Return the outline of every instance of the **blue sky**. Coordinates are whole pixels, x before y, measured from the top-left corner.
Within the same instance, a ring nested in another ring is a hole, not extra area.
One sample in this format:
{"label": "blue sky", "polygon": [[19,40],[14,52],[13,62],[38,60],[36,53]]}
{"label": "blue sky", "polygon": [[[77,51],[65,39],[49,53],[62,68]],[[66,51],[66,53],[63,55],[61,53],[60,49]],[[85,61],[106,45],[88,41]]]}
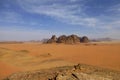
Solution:
{"label": "blue sky", "polygon": [[80,36],[84,36],[85,35],[91,38],[97,38],[108,37],[118,39],[120,39],[120,0],[0,0],[0,41],[9,40],[39,40],[43,38],[49,38],[51,35],[55,34],[58,36],[63,34],[67,35],[72,34],[76,34]]}

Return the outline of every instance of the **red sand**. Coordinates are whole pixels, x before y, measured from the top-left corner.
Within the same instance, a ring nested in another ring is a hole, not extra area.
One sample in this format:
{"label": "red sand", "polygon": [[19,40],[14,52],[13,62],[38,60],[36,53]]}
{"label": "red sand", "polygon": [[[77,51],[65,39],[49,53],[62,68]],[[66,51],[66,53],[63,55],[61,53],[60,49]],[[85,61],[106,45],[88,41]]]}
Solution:
{"label": "red sand", "polygon": [[[92,65],[102,67],[108,68],[120,71],[120,43],[116,44],[118,43],[104,44],[102,44],[104,43],[95,45],[87,44],[82,44],[72,45],[56,44],[31,44],[25,43],[27,44],[1,44],[0,47],[1,47],[14,50],[18,51],[21,50],[27,50],[31,53],[28,53],[33,56],[37,56],[45,53],[49,53],[51,54],[53,58],[58,58],[68,62],[74,63],[77,64],[75,63],[80,63]],[[9,74],[18,70],[18,69],[13,66],[6,65],[8,64],[6,63],[1,63],[0,61],[0,74],[4,73],[5,74]],[[57,61],[56,64],[59,64]],[[48,63],[47,64],[48,66]]]}
{"label": "red sand", "polygon": [[10,75],[10,74],[15,72],[20,71],[20,69],[16,67],[12,66],[11,65],[6,63],[0,62],[0,78],[4,78],[6,76]]}

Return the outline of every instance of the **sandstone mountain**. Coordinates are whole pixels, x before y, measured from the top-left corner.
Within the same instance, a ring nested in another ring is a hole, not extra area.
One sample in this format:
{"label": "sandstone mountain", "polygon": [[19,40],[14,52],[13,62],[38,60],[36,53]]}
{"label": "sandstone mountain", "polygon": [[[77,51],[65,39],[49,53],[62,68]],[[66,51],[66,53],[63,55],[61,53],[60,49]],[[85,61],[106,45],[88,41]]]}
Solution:
{"label": "sandstone mountain", "polygon": [[57,43],[66,43],[67,36],[65,35],[60,36],[57,40]]}
{"label": "sandstone mountain", "polygon": [[54,34],[51,38],[51,39],[48,40],[47,43],[56,43],[57,39],[55,35]]}
{"label": "sandstone mountain", "polygon": [[88,37],[84,36],[83,36],[80,41],[84,43],[88,43],[89,41]]}
{"label": "sandstone mountain", "polygon": [[48,40],[47,43],[61,43],[70,44],[83,43],[88,43],[89,41],[88,37],[87,36],[83,36],[82,38],[76,35],[72,34],[73,35],[65,36],[67,35],[62,35],[57,38],[54,34],[51,38],[51,39]]}

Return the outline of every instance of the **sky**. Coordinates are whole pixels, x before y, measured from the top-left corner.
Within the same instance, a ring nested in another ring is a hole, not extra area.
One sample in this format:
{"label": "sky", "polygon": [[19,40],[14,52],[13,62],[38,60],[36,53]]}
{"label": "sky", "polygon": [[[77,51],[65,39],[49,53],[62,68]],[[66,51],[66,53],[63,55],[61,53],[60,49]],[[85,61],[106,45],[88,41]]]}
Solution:
{"label": "sky", "polygon": [[75,34],[79,36],[87,36],[90,38],[102,38],[107,37],[116,39],[120,39],[120,0],[0,0],[0,41],[19,41],[36,40],[40,40],[44,38],[49,38],[53,35],[55,35],[59,36],[64,34],[66,35]]}

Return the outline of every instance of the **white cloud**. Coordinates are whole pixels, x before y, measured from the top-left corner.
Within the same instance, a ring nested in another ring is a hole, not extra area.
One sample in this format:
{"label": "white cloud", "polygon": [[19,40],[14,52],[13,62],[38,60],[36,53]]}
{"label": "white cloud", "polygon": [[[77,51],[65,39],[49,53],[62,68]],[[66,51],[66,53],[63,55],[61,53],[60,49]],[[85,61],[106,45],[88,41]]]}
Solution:
{"label": "white cloud", "polygon": [[[36,25],[40,26],[41,24],[37,22],[33,21],[27,21],[23,18],[22,14],[20,14],[17,12],[13,11],[9,11],[5,10],[6,11],[2,11],[0,14],[0,22],[3,23],[13,23],[15,25],[16,24],[20,25],[18,24],[23,25]],[[1,26],[1,25],[0,24],[0,26]]]}
{"label": "white cloud", "polygon": [[108,11],[111,11],[120,12],[120,4],[116,4],[118,5],[115,5],[109,8]]}
{"label": "white cloud", "polygon": [[[97,31],[93,32],[89,30],[85,33],[88,35],[92,36],[94,36],[92,35],[101,37],[104,36],[118,38],[120,38],[120,5],[113,6],[109,7],[106,11],[111,14],[103,14],[103,16],[97,16],[90,17],[88,13],[87,15],[84,8],[88,6],[83,3],[84,2],[79,2],[79,3],[76,1],[86,1],[84,0],[16,0],[18,1],[18,5],[23,8],[23,10],[27,11],[28,12],[36,14],[40,14],[45,15],[51,17],[55,19],[63,22],[69,24],[81,26],[81,25],[86,27],[88,30],[88,27],[91,28],[92,31],[92,29]],[[52,32],[48,30],[36,30],[32,29],[31,31],[29,30],[9,30],[4,29],[0,29],[0,35],[2,40],[7,40],[8,38],[11,40],[22,40],[37,39],[37,40],[45,37],[49,37],[53,34],[55,34],[60,35],[61,33],[56,32]],[[41,23],[36,22],[32,21],[34,22],[25,21],[22,15],[14,11],[15,12],[6,11],[8,12],[0,12],[0,22],[6,22],[22,24],[27,25],[25,24],[34,25],[38,25],[43,26],[39,24]],[[17,26],[17,28],[21,28],[21,26]],[[13,29],[11,26],[9,26],[6,28],[10,27]],[[78,33],[79,34],[80,34],[79,30]],[[0,27],[5,27],[3,26],[2,26]]]}
{"label": "white cloud", "polygon": [[[119,33],[120,34],[119,30],[116,30],[119,28],[120,22],[119,24],[120,18],[116,16],[119,15],[120,11],[120,5],[113,6],[109,7],[106,11],[111,12],[109,15],[105,14],[102,15],[104,16],[100,16],[94,17],[96,16],[90,17],[88,13],[87,15],[84,9],[88,6],[84,4],[83,1],[84,0],[66,0],[68,1],[62,0],[46,0],[42,1],[36,0],[18,0],[19,3],[22,8],[27,11],[33,13],[38,14],[42,14],[48,16],[53,17],[53,18],[66,23],[68,24],[77,25],[81,26],[81,25],[86,27],[90,27],[97,30],[97,31],[101,33],[102,36],[108,35],[109,33],[109,36],[113,35],[120,38],[120,37]],[[105,31],[106,32],[102,34],[101,31],[98,30],[101,29]],[[83,2],[76,3],[76,1],[81,1]]]}
{"label": "white cloud", "polygon": [[[69,24],[79,25],[90,26],[95,26],[97,21],[99,21],[95,18],[91,17],[86,17],[84,13],[82,8],[83,4],[71,3],[71,0],[65,1],[63,2],[65,3],[61,2],[64,0],[44,0],[45,1],[34,0],[33,2],[30,0],[31,1],[25,0],[19,0],[19,3],[23,9],[27,11],[32,13],[43,14],[54,18],[59,20],[63,22],[65,22]],[[77,0],[73,0],[75,1]]]}

